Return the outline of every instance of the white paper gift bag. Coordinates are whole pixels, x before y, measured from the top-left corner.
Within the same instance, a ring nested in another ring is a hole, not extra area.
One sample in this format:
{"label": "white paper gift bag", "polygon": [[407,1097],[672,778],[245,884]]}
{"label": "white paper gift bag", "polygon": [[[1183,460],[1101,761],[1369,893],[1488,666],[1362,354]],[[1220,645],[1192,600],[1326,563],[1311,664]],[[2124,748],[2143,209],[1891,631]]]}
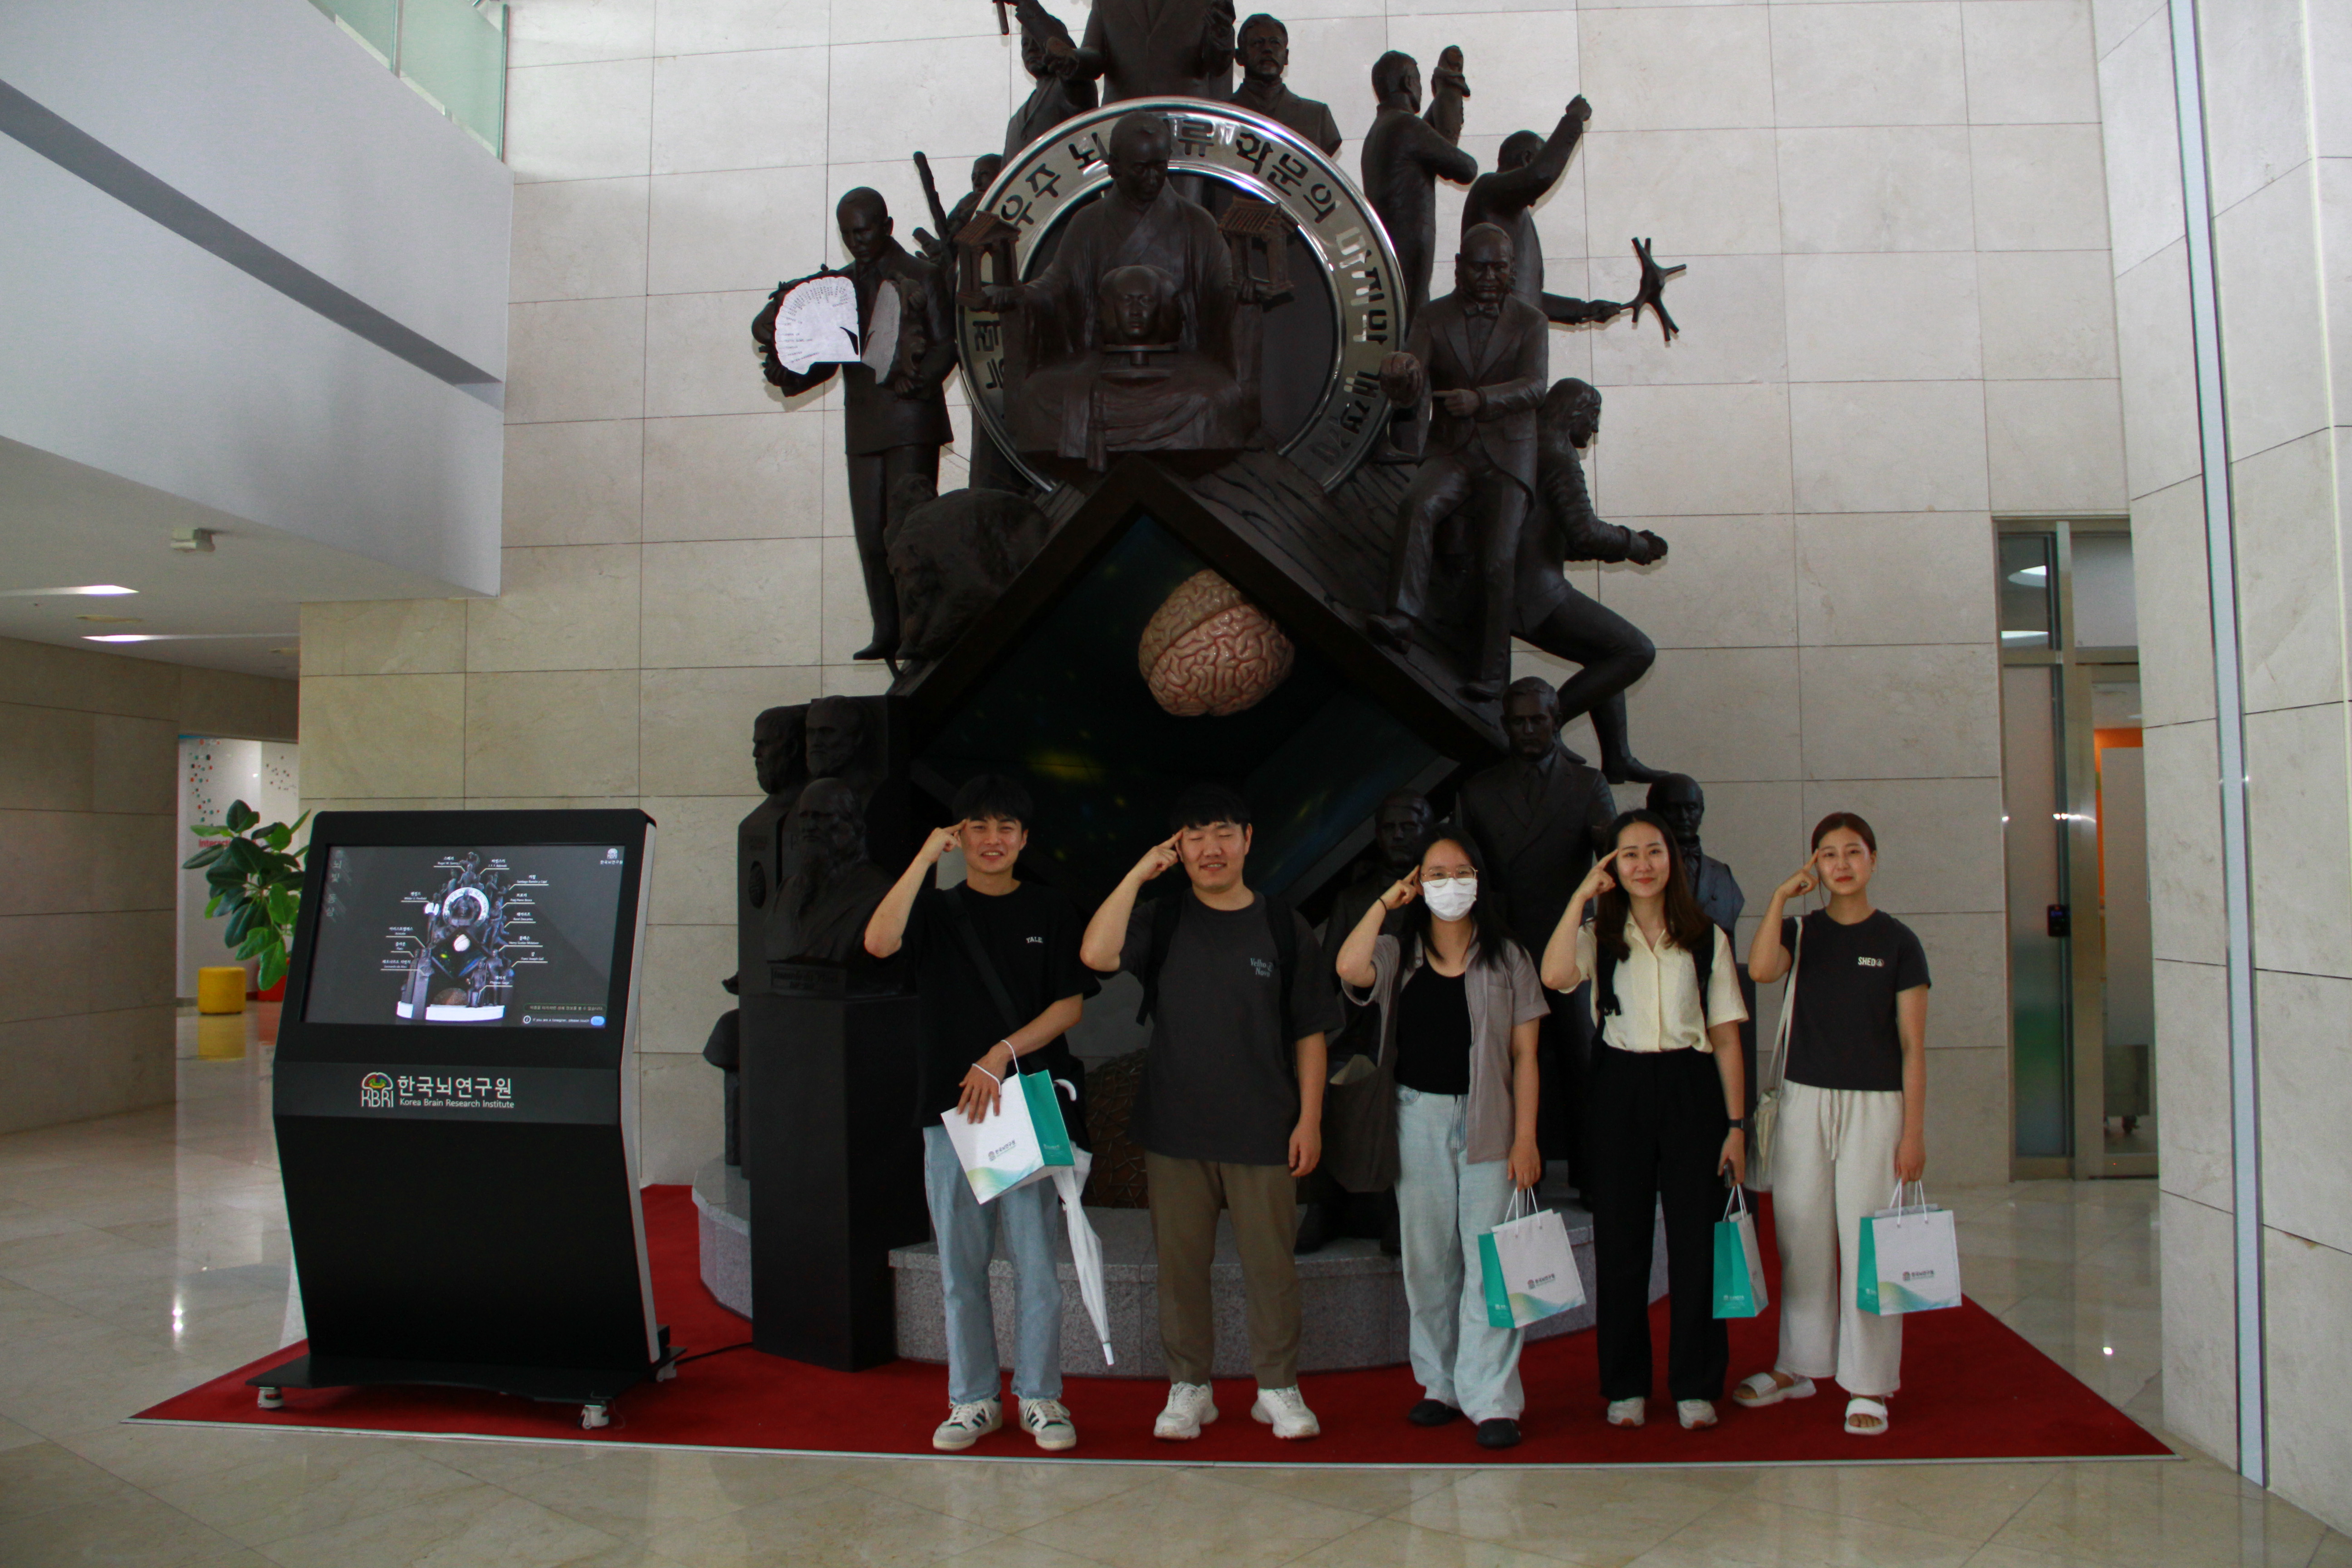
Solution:
{"label": "white paper gift bag", "polygon": [[1889,1207],[1862,1219],[1856,1276],[1857,1305],[1864,1310],[1885,1316],[1958,1307],[1961,1300],[1961,1283],[1953,1215],[1927,1202],[1923,1187],[1915,1187],[1916,1203],[1906,1205],[1903,1185],[1898,1184]]}
{"label": "white paper gift bag", "polygon": [[1532,1201],[1523,1190],[1514,1194],[1504,1223],[1478,1237],[1483,1287],[1488,1322],[1496,1328],[1519,1328],[1582,1305],[1587,1298],[1564,1222],[1558,1212],[1540,1206],[1522,1215],[1523,1206],[1532,1207]]}
{"label": "white paper gift bag", "polygon": [[951,1107],[940,1119],[961,1164],[977,1200],[983,1204],[1044,1175],[1047,1169],[1045,1152],[1033,1120],[1027,1097],[1008,1075],[1008,1089],[999,1094],[996,1110],[979,1121],[967,1121],[960,1108]]}

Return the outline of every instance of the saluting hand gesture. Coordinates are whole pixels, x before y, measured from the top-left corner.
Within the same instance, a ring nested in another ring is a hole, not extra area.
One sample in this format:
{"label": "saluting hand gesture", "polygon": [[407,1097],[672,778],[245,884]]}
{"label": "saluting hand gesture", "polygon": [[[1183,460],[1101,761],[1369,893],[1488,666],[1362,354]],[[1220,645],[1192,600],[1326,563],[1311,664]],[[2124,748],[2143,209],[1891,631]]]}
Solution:
{"label": "saluting hand gesture", "polygon": [[1147,851],[1136,866],[1143,880],[1152,879],[1181,862],[1181,831]]}
{"label": "saluting hand gesture", "polygon": [[1418,883],[1419,870],[1418,866],[1397,881],[1381,895],[1380,901],[1384,909],[1394,911],[1412,902],[1419,894]]}
{"label": "saluting hand gesture", "polygon": [[1818,868],[1819,857],[1817,853],[1779,887],[1776,896],[1783,900],[1811,893],[1820,886],[1821,879]]}
{"label": "saluting hand gesture", "polygon": [[961,835],[966,824],[959,822],[942,827],[935,828],[928,837],[920,853],[925,864],[935,864],[949,852],[961,847]]}
{"label": "saluting hand gesture", "polygon": [[1610,868],[1620,851],[1612,849],[1600,858],[1586,876],[1576,893],[1576,899],[1588,901],[1601,893],[1614,889],[1618,884]]}

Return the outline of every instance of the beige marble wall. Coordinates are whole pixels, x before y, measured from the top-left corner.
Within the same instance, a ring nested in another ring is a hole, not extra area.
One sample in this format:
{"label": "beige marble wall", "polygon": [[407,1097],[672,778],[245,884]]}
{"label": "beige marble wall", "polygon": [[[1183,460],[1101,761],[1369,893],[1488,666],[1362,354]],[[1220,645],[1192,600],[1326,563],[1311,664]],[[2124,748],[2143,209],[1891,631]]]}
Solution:
{"label": "beige marble wall", "polygon": [[0,638],[0,1132],[39,1127],[167,1102],[173,1098],[176,865],[185,856],[176,839],[177,737],[183,732],[294,739],[295,683]]}
{"label": "beige marble wall", "polygon": [[[2343,1528],[2352,1523],[2352,1384],[2320,1327],[2352,1267],[2352,1167],[2339,1130],[2352,1108],[2342,1016],[2352,997],[2352,800],[2347,779],[2343,393],[2352,383],[2343,329],[2352,289],[2352,126],[2335,90],[2352,62],[2352,31],[2338,7],[2252,0],[2199,6],[2231,471],[2252,878],[2271,1459],[2276,1489]],[[2160,0],[2103,0],[2096,9],[2128,477],[2137,549],[2151,824],[2165,1228],[2165,1415],[2172,1430],[2231,1458],[2237,1443],[2231,1114],[2210,600],[2169,14]]]}
{"label": "beige marble wall", "polygon": [[[1738,867],[1757,901],[1802,857],[1807,823],[1832,807],[1868,812],[1885,837],[1885,902],[1926,932],[1940,979],[1931,1035],[1936,1173],[1947,1182],[2005,1177],[2008,1111],[1990,513],[2121,510],[2123,466],[2088,0],[1901,0],[1895,4],[1575,6],[1452,0],[1316,0],[1290,7],[1295,88],[1332,103],[1351,174],[1372,108],[1367,71],[1381,50],[1465,47],[1475,89],[1465,144],[1489,164],[1505,132],[1549,126],[1579,89],[1597,105],[1591,136],[1539,216],[1550,289],[1626,297],[1636,233],[1692,269],[1672,288],[1685,336],[1665,348],[1652,325],[1553,334],[1552,374],[1592,378],[1609,399],[1591,479],[1605,513],[1674,540],[1664,567],[1582,571],[1580,583],[1650,629],[1664,651],[1633,700],[1640,752],[1707,784],[1710,848]],[[831,395],[781,402],[758,378],[745,327],[773,281],[838,259],[830,205],[856,184],[880,187],[904,228],[928,222],[908,153],[926,149],[951,201],[1028,85],[989,7],[964,0],[813,0],[763,7],[638,0],[520,0],[513,7],[509,144],[517,186],[503,596],[494,603],[310,606],[303,623],[304,784],[316,804],[641,801],[663,825],[645,1028],[647,1170],[679,1181],[716,1145],[717,1087],[692,1052],[727,1000],[730,826],[751,804],[747,726],[763,705],[880,688],[880,671],[846,661],[866,637]],[[1455,224],[1462,193],[1443,188],[1443,227]]]}

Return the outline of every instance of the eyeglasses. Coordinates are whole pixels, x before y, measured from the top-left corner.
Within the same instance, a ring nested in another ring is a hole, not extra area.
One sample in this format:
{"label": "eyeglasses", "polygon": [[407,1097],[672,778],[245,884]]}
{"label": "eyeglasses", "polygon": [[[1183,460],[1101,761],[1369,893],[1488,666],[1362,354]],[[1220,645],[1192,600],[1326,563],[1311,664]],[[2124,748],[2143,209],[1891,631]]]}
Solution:
{"label": "eyeglasses", "polygon": [[1475,888],[1478,879],[1476,871],[1465,869],[1456,873],[1433,873],[1424,872],[1420,879],[1420,884],[1424,887],[1450,882],[1465,884]]}

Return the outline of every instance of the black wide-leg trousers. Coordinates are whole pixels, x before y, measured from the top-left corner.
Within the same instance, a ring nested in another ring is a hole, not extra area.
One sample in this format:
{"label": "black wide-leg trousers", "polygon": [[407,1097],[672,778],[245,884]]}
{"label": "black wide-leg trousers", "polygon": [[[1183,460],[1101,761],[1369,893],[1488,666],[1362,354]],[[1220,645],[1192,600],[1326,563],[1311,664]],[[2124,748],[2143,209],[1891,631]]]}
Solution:
{"label": "black wide-leg trousers", "polygon": [[1601,1389],[1608,1401],[1647,1396],[1652,1390],[1653,1357],[1647,1287],[1653,1268],[1654,1213],[1663,1204],[1667,1250],[1670,1331],[1667,1379],[1673,1399],[1720,1400],[1729,1361],[1727,1325],[1713,1316],[1713,1227],[1722,1214],[1727,1191],[1716,1169],[1726,1137],[1727,1112],[1717,1066],[1712,1054],[1693,1049],[1632,1053],[1595,1040],[1586,1090],[1585,1198],[1594,1215],[1596,1334]]}

